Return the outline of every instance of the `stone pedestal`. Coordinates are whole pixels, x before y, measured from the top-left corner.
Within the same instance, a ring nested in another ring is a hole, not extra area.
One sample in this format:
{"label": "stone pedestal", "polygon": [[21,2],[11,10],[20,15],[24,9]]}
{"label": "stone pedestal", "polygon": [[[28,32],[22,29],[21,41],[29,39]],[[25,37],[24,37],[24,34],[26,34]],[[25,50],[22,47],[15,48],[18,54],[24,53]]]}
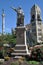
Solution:
{"label": "stone pedestal", "polygon": [[19,26],[21,27],[17,27],[16,30],[16,34],[17,38],[16,38],[18,46],[19,45],[25,44],[25,27],[23,26]]}
{"label": "stone pedestal", "polygon": [[20,26],[16,28],[16,36],[17,36],[16,40],[16,44],[15,49],[13,54],[12,52],[12,55],[23,56],[28,54],[28,50],[26,42],[26,28],[24,26]]}

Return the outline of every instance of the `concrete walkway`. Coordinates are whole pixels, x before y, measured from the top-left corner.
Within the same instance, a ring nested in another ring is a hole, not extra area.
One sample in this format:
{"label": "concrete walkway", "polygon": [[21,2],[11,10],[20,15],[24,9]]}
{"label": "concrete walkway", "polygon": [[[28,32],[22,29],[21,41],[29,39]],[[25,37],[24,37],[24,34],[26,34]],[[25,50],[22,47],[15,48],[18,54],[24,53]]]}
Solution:
{"label": "concrete walkway", "polygon": [[[1,65],[11,65],[11,63],[16,61],[16,60],[11,58],[10,60],[6,61],[2,64],[0,64]],[[24,62],[19,64],[20,65],[34,65],[32,64],[28,64],[25,60]],[[36,64],[39,65],[43,65],[43,64]]]}

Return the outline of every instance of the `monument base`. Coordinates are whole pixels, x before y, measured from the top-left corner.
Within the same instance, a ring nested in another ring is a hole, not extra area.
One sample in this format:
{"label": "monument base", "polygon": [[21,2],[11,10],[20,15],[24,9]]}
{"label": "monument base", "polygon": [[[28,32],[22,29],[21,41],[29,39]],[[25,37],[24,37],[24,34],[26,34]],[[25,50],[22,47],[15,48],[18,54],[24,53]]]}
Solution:
{"label": "monument base", "polygon": [[19,26],[21,27],[17,27],[16,30],[16,34],[17,38],[16,39],[17,42],[16,43],[15,49],[13,53],[11,53],[11,55],[16,56],[24,56],[28,54],[28,48],[26,42],[26,28],[23,26]]}

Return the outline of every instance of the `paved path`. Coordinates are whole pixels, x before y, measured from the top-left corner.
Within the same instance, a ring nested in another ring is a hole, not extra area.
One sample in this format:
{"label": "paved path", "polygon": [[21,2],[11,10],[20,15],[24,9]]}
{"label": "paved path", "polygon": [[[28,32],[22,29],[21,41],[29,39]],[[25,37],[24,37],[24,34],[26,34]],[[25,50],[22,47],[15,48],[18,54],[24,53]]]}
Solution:
{"label": "paved path", "polygon": [[[11,65],[11,63],[16,61],[16,60],[11,58],[10,60],[6,61],[2,64],[0,64],[1,65]],[[25,61],[21,64],[18,65],[32,65],[34,64],[29,64]],[[39,64],[39,65],[43,65],[43,64]],[[38,64],[37,63],[37,65],[38,65]]]}
{"label": "paved path", "polygon": [[0,64],[1,65],[11,65],[12,62],[14,62],[16,61],[11,58],[10,60],[6,61],[2,64]]}

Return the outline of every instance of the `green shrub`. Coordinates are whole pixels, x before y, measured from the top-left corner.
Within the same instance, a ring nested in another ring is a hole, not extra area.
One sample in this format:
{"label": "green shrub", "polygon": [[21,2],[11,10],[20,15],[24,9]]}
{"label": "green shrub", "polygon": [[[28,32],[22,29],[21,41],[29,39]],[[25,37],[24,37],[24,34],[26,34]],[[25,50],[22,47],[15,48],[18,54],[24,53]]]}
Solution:
{"label": "green shrub", "polygon": [[36,61],[30,61],[27,63],[32,64],[36,64],[36,65],[40,63]]}

